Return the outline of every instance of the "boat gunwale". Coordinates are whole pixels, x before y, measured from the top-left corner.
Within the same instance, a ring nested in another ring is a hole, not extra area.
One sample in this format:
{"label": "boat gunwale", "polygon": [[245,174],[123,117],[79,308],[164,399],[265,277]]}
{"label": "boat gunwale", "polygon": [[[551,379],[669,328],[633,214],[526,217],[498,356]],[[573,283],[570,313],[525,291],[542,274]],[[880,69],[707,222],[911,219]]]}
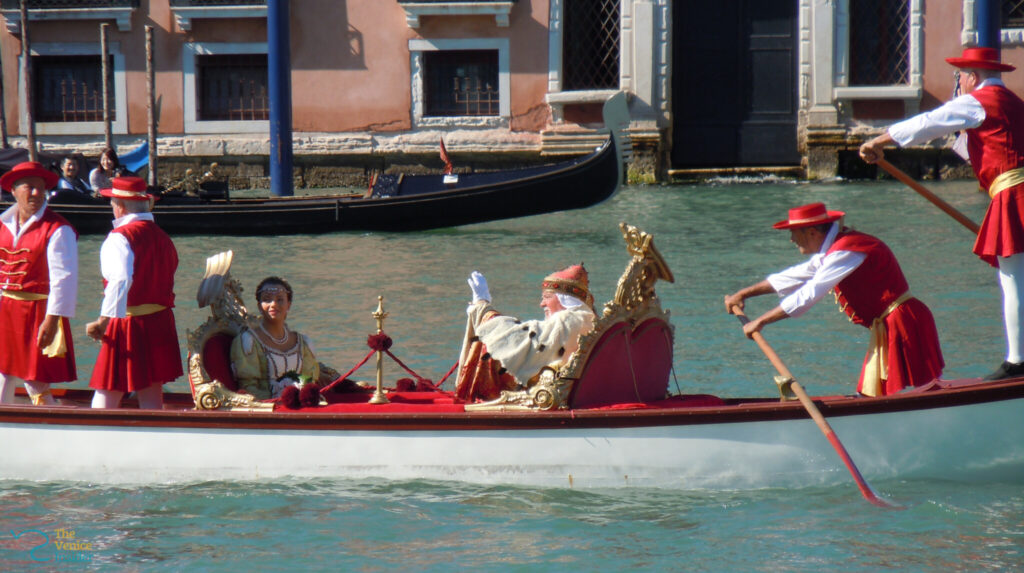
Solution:
{"label": "boat gunwale", "polygon": [[[163,428],[245,430],[336,430],[453,431],[496,430],[610,429],[763,422],[808,419],[799,401],[781,402],[767,398],[729,398],[724,405],[653,408],[649,407],[544,411],[405,412],[314,412],[304,411],[264,412],[177,410],[101,409],[67,406],[0,405],[0,424],[30,424],[122,427],[145,429]],[[826,396],[813,398],[826,417],[835,418],[973,405],[1024,398],[1024,378],[1006,381],[981,382],[929,391],[911,392],[885,397]],[[170,394],[169,402],[184,406],[181,394]],[[87,395],[88,390],[67,390],[67,396]]]}

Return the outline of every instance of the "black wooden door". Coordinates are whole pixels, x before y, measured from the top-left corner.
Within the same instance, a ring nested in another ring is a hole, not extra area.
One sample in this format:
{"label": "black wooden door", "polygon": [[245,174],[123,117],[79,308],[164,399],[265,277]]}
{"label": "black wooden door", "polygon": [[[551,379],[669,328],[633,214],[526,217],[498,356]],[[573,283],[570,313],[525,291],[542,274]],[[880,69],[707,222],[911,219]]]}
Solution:
{"label": "black wooden door", "polygon": [[796,147],[797,82],[796,77],[796,0],[728,0],[724,2],[677,2],[674,7],[673,60],[673,168],[718,167],[798,164],[800,160]]}

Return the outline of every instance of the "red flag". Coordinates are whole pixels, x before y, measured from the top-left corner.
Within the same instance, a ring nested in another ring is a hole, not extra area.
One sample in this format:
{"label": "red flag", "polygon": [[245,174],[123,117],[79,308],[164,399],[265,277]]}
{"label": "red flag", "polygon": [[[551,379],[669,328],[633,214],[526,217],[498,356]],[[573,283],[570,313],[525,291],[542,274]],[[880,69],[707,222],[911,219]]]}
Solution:
{"label": "red flag", "polygon": [[445,163],[444,174],[448,175],[453,173],[453,166],[448,155],[443,139],[441,136],[440,141],[440,156],[441,160]]}

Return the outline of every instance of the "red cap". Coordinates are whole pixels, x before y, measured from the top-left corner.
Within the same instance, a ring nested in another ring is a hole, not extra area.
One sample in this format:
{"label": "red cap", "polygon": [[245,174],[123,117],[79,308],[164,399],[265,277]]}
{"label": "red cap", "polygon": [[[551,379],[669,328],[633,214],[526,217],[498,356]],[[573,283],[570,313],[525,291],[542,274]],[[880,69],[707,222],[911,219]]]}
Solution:
{"label": "red cap", "polygon": [[60,176],[43,167],[41,163],[32,161],[28,161],[17,164],[0,178],[0,187],[5,191],[11,191],[15,183],[21,179],[29,177],[39,177],[43,179],[47,190],[51,189],[56,186]]}
{"label": "red cap", "polygon": [[818,225],[835,221],[843,217],[846,213],[839,211],[828,211],[824,203],[818,202],[790,209],[788,219],[777,222],[772,226],[776,229],[787,229],[800,228]]}
{"label": "red cap", "polygon": [[126,176],[124,177],[115,177],[112,181],[112,188],[101,189],[100,194],[105,197],[122,199],[127,200],[148,200],[154,197],[147,193],[147,185],[144,179],[132,176]]}
{"label": "red cap", "polygon": [[984,69],[1000,71],[1011,71],[1015,70],[1015,66],[1007,64],[1001,63],[1000,58],[1000,52],[998,49],[985,47],[964,48],[961,58],[956,57],[946,58],[947,62],[959,68],[978,69]]}
{"label": "red cap", "polygon": [[542,289],[558,292],[576,297],[592,308],[593,298],[589,290],[589,280],[587,272],[582,263],[553,273],[545,278],[542,283]]}

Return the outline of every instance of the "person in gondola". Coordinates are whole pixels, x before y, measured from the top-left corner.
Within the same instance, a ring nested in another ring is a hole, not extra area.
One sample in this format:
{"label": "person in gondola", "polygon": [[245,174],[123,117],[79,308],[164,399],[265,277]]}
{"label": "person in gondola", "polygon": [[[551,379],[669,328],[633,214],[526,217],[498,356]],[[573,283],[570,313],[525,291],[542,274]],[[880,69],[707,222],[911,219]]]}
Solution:
{"label": "person in gondola", "polygon": [[78,175],[78,164],[73,157],[68,156],[63,158],[61,165],[61,175],[57,184],[56,192],[67,190],[80,194],[87,197],[92,196],[93,192],[91,186],[80,177]]}
{"label": "person in gondola", "polygon": [[178,264],[177,251],[171,239],[155,222],[151,211],[154,197],[147,193],[146,181],[137,177],[113,178],[111,188],[101,190],[101,195],[111,199],[114,229],[108,234],[100,249],[101,272],[105,284],[99,319],[86,325],[86,335],[102,343],[89,386],[95,389],[92,408],[117,408],[126,392],[135,392],[140,408],[161,410],[163,403],[162,385],[177,379],[183,372],[174,314],[174,274]]}
{"label": "person in gondola", "polygon": [[286,320],[293,301],[293,289],[286,280],[272,275],[262,280],[257,287],[256,298],[261,316],[258,328],[241,332],[232,342],[230,354],[233,371],[240,390],[260,399],[278,398],[287,386],[297,383],[303,378],[316,384],[320,376],[320,367],[315,357],[312,343],[308,337],[288,327]]}
{"label": "person in gondola", "polygon": [[17,383],[23,383],[34,404],[56,404],[50,389],[50,384],[74,381],[77,376],[69,318],[75,315],[78,267],[77,234],[67,220],[47,207],[47,193],[57,182],[57,175],[37,162],[22,162],[0,177],[0,187],[14,195],[16,203],[0,216],[0,320],[0,403],[12,403]]}
{"label": "person in gondola", "polygon": [[999,281],[1003,295],[1003,311],[1007,345],[1005,361],[985,379],[992,380],[1024,376],[1024,305],[1021,300],[1024,289],[1024,101],[1005,86],[1001,79],[1001,72],[1013,71],[1016,67],[1001,62],[999,50],[992,48],[965,48],[961,57],[946,58],[957,70],[957,91],[964,93],[938,108],[892,125],[882,134],[863,144],[859,155],[870,164],[883,158],[883,148],[894,143],[902,147],[924,143],[938,137],[960,132],[953,149],[969,159],[982,191],[987,192],[991,199],[972,251],[984,261],[997,268]]}
{"label": "person in gondola", "polygon": [[724,297],[726,311],[732,314],[734,306],[743,309],[746,298],[776,292],[781,298],[781,304],[744,325],[744,332],[749,338],[766,325],[787,318],[800,316],[832,290],[840,307],[852,322],[870,329],[871,338],[856,391],[865,396],[881,396],[896,393],[907,387],[923,385],[937,378],[944,367],[937,331],[931,311],[923,302],[911,295],[908,284],[894,255],[885,243],[870,235],[852,230],[842,224],[843,211],[828,211],[822,202],[789,209],[788,219],[775,223],[774,228],[790,231],[791,240],[809,259]]}
{"label": "person in gondola", "polygon": [[112,188],[112,179],[118,176],[117,172],[120,167],[120,163],[116,151],[112,148],[107,147],[102,150],[99,157],[99,165],[90,172],[89,177],[89,182],[94,192],[99,192],[104,189],[108,189]]}
{"label": "person in gondola", "polygon": [[457,397],[463,401],[489,400],[499,397],[503,390],[515,390],[527,387],[546,366],[565,363],[578,348],[579,337],[593,329],[595,317],[587,270],[580,263],[547,276],[543,281],[540,306],[544,309],[545,319],[524,321],[499,313],[491,304],[491,297],[486,280],[479,272],[473,271],[468,280],[472,293],[472,300],[467,309],[468,318],[465,337],[460,356],[456,390]]}

